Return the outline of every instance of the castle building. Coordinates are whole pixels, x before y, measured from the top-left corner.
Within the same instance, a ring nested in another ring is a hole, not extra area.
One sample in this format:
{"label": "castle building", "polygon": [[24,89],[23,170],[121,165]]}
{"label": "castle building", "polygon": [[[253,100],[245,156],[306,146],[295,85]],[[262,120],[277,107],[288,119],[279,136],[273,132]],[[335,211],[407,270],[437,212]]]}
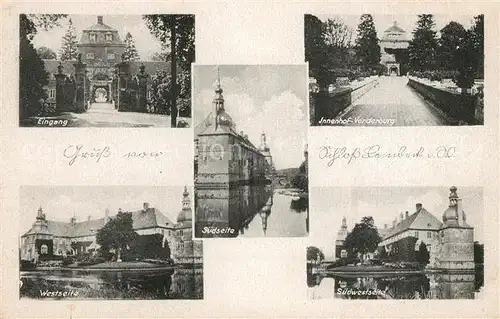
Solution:
{"label": "castle building", "polygon": [[[98,230],[114,217],[109,217],[109,210],[106,209],[104,218],[93,219],[89,216],[86,221],[78,222],[74,216],[67,222],[56,221],[47,219],[46,215],[40,207],[35,220],[30,230],[21,236],[21,259],[31,261],[41,256],[45,257],[75,255],[86,253],[94,253],[100,247],[96,239]],[[156,208],[150,207],[148,203],[143,203],[143,210],[132,211],[133,229],[139,235],[162,234],[164,239],[163,245],[169,244],[172,259],[177,263],[185,263],[202,262],[202,242],[192,240],[192,213],[189,195],[186,187],[183,193],[182,208],[177,217],[177,223],[172,222]]]}
{"label": "castle building", "polygon": [[[77,44],[77,51],[81,56],[81,60],[86,66],[89,89],[94,100],[96,91],[104,92],[106,102],[113,102],[113,90],[117,90],[113,81],[116,76],[115,66],[122,62],[122,55],[126,49],[126,45],[119,36],[118,30],[104,23],[103,16],[97,16],[96,23],[84,29]],[[49,82],[44,88],[48,97],[46,101],[49,104],[55,104],[56,93],[56,80],[54,75],[58,73],[58,65],[62,66],[65,74],[75,75],[75,71],[74,64],[77,60],[68,60],[64,61],[43,59],[45,69],[49,76]],[[130,65],[130,74],[135,74],[139,73],[141,65],[144,65],[146,74],[152,75],[159,71],[168,71],[170,68],[168,63],[157,61],[127,61]],[[150,88],[148,90],[148,99],[151,97]]]}
{"label": "castle building", "polygon": [[449,206],[445,211],[442,217],[442,222],[435,217],[420,204],[416,204],[416,210],[413,214],[399,215],[399,223],[396,217],[391,228],[383,230],[383,238],[379,245],[379,249],[384,250],[390,259],[400,261],[416,261],[419,248],[423,243],[429,253],[429,268],[460,270],[474,269],[474,229],[466,221],[466,216],[462,206],[462,202],[457,193],[457,187],[450,187]]}
{"label": "castle building", "polygon": [[384,34],[379,43],[381,51],[381,62],[386,68],[385,73],[388,75],[396,75],[398,76],[405,73],[405,67],[403,57],[409,46],[409,40],[406,31],[399,27],[395,20],[393,26],[384,31]]}
{"label": "castle building", "polygon": [[345,217],[343,217],[341,227],[337,234],[336,240],[335,243],[335,259],[346,257],[345,244],[345,240],[348,234],[347,226]]}
{"label": "castle building", "polygon": [[197,187],[204,185],[216,186],[258,183],[266,180],[272,170],[272,156],[266,141],[266,133],[261,133],[261,143],[258,148],[249,140],[247,135],[242,131],[238,133],[234,122],[224,107],[223,89],[218,78],[212,105],[212,112],[200,123],[195,128],[195,145],[196,149],[195,160],[195,180]]}

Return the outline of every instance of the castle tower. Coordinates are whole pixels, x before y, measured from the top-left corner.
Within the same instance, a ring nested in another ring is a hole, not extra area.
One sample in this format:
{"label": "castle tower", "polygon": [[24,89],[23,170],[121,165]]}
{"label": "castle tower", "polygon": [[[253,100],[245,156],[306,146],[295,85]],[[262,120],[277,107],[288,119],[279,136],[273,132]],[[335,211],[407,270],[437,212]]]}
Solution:
{"label": "castle tower", "polygon": [[401,75],[405,70],[405,66],[401,66],[400,61],[398,61],[396,56],[398,52],[402,52],[407,50],[409,46],[409,42],[408,37],[406,31],[399,27],[396,20],[391,27],[384,31],[384,34],[380,40],[381,58],[380,64],[385,65],[386,69],[386,74],[391,75]]}
{"label": "castle tower", "polygon": [[337,237],[335,243],[335,258],[341,258],[341,253],[344,248],[345,240],[348,234],[347,226],[345,217],[343,217],[342,220],[341,227],[337,234]]}
{"label": "castle tower", "polygon": [[437,267],[447,269],[474,269],[474,229],[467,224],[465,212],[463,211],[461,198],[457,195],[457,187],[453,186],[450,189],[449,202],[449,206],[443,214],[443,224],[438,232],[439,240],[439,249],[436,257]]}
{"label": "castle tower", "polygon": [[267,167],[266,171],[266,175],[268,175],[272,173],[271,170],[273,164],[269,146],[267,144],[266,140],[266,136],[264,132],[262,132],[261,135],[261,141],[259,146],[259,150],[264,156],[267,162],[268,167]]}

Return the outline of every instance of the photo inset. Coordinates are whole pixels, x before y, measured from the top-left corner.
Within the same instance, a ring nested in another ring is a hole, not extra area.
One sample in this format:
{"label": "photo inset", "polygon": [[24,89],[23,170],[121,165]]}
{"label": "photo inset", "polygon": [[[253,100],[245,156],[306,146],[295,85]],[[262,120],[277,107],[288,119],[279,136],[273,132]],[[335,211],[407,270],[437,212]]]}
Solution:
{"label": "photo inset", "polygon": [[187,187],[106,186],[23,186],[20,190],[21,224],[19,257],[20,261],[20,298],[49,300],[72,299],[121,299],[203,299],[203,242],[192,239],[192,222],[191,195]]}
{"label": "photo inset", "polygon": [[307,282],[309,299],[339,298],[346,299],[481,299],[484,282],[483,189],[478,187],[454,187],[370,187],[348,188],[312,188],[314,198],[318,200],[312,227],[314,234],[310,238],[311,245],[307,248]]}
{"label": "photo inset", "polygon": [[107,16],[52,14],[20,14],[20,74],[19,91],[20,95],[19,118],[21,127],[189,127],[191,123],[191,64],[195,58],[195,15],[111,15]]}
{"label": "photo inset", "polygon": [[405,126],[484,125],[484,15],[434,15],[430,14],[408,15],[321,15],[305,14],[305,59],[309,64],[310,126]]}
{"label": "photo inset", "polygon": [[299,237],[308,235],[307,114],[307,69],[304,65],[227,65],[217,66],[195,65],[193,71],[195,137],[195,234],[196,238],[217,237]]}

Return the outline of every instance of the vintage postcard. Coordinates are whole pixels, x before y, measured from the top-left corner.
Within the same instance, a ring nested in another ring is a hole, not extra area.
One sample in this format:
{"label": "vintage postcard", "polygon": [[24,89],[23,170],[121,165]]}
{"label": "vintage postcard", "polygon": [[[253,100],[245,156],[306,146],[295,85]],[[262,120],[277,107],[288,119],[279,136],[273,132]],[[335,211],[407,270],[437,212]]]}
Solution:
{"label": "vintage postcard", "polygon": [[[27,127],[189,127],[191,122],[191,64],[195,59],[194,15],[83,15],[61,14],[56,15],[38,14],[20,14],[19,86],[19,116],[20,126]],[[171,25],[175,26],[176,33],[170,33]]]}
{"label": "vintage postcard", "polygon": [[72,299],[203,299],[203,242],[192,239],[192,215],[190,190],[186,187],[77,186],[23,186],[20,190],[20,216],[21,226],[19,255],[20,277],[20,297],[41,300]]}
{"label": "vintage postcard", "polygon": [[334,298],[351,299],[471,299],[480,298],[485,284],[484,269],[483,191],[481,187],[442,187],[364,187],[348,189],[330,188],[312,188],[313,194],[321,198],[330,197],[325,202],[337,202],[330,212],[323,211],[317,214],[322,226],[316,230],[322,233],[307,249],[307,275],[308,295],[310,299]]}
{"label": "vintage postcard", "polygon": [[408,15],[379,15],[375,14],[347,15],[306,14],[304,19],[305,57],[309,64],[311,125],[370,126],[484,125],[484,15],[436,15],[430,14]]}
{"label": "vintage postcard", "polygon": [[306,236],[308,232],[308,191],[307,152],[306,65],[231,65],[213,66],[195,65],[193,69],[194,77],[194,98],[196,106],[194,110],[195,130],[195,237],[235,237],[239,236],[258,237],[291,237]]}

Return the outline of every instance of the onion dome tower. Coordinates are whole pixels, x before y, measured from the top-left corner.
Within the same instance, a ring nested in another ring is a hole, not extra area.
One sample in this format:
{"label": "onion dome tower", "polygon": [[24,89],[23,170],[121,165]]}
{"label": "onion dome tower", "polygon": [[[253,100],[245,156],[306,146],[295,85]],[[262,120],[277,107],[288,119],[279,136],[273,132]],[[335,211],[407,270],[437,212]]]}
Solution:
{"label": "onion dome tower", "polygon": [[345,240],[348,234],[346,219],[344,216],[342,219],[341,227],[337,234],[337,237],[335,243],[335,255],[336,259],[341,257],[341,252],[344,248],[344,246]]}
{"label": "onion dome tower", "polygon": [[457,189],[454,185],[450,189],[449,202],[449,206],[443,214],[442,218],[444,225],[442,226],[463,226],[468,227],[466,221],[466,217],[465,213],[462,208],[462,204],[460,199],[457,193]]}
{"label": "onion dome tower", "polygon": [[466,219],[465,214],[462,208],[462,201],[458,195],[456,186],[450,187],[449,206],[443,213],[443,223],[438,232],[439,243],[436,251],[439,251],[435,257],[437,268],[448,269],[474,269],[474,229],[466,223]]}
{"label": "onion dome tower", "polygon": [[182,208],[177,217],[177,221],[178,223],[182,223],[191,222],[192,220],[192,212],[190,200],[189,193],[186,186],[185,186],[183,194],[182,207]]}
{"label": "onion dome tower", "polygon": [[219,68],[217,71],[217,82],[215,91],[215,95],[212,104],[213,104],[214,114],[213,121],[214,119],[213,128],[216,131],[235,131],[235,126],[233,120],[225,110],[224,105],[223,90],[221,86]]}

